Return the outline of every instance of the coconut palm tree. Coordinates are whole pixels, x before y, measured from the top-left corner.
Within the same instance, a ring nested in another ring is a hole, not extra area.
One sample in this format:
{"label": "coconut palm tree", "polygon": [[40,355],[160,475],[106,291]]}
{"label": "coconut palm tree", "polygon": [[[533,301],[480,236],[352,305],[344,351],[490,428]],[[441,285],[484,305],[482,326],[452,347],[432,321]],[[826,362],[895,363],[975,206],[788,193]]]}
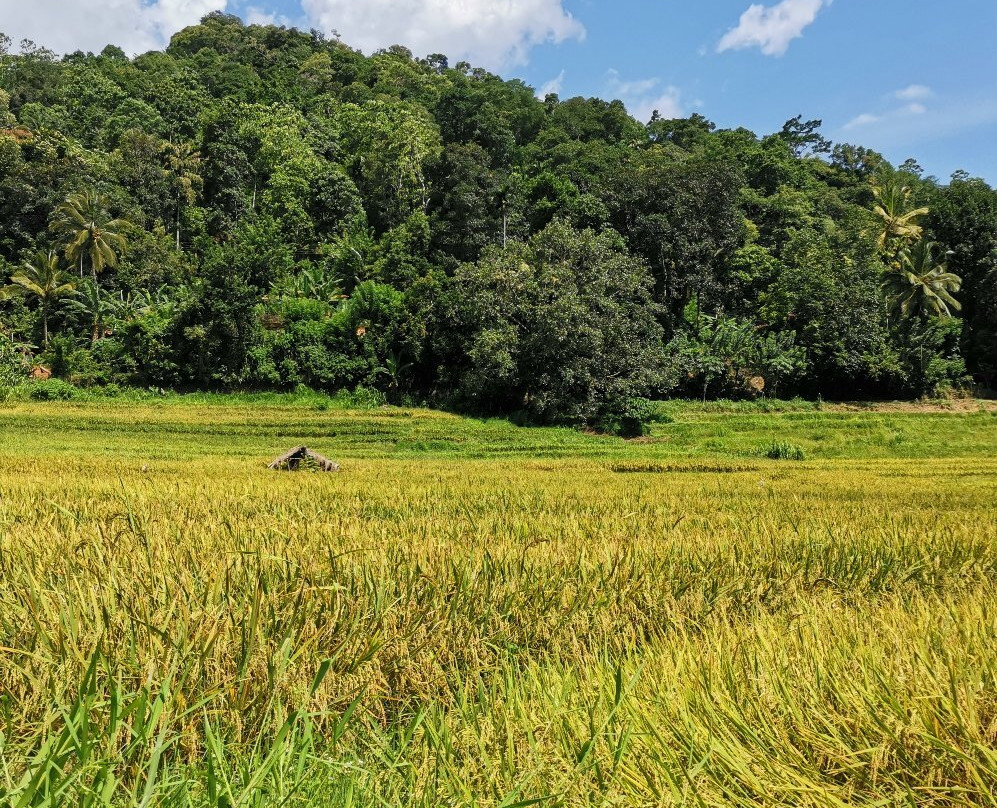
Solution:
{"label": "coconut palm tree", "polygon": [[82,278],[85,257],[89,259],[93,280],[96,284],[98,273],[108,266],[113,268],[117,265],[118,255],[127,247],[127,239],[117,231],[128,223],[123,219],[111,219],[107,211],[107,200],[92,191],[71,195],[55,209],[49,229],[62,235],[66,243],[65,256],[74,265],[78,263]]}
{"label": "coconut palm tree", "polygon": [[888,303],[891,315],[895,316],[950,317],[952,310],[961,311],[961,305],[952,295],[961,289],[962,278],[948,271],[944,263],[937,262],[936,254],[937,244],[922,239],[911,247],[900,252],[898,259],[885,271],[882,289]]}
{"label": "coconut palm tree", "polygon": [[17,294],[36,299],[39,304],[43,325],[43,344],[47,349],[49,341],[48,319],[53,306],[60,299],[66,297],[74,292],[75,286],[70,275],[61,270],[58,254],[54,251],[42,252],[37,253],[33,260],[24,262],[21,268],[10,277],[10,285],[3,290],[5,297]]}
{"label": "coconut palm tree", "polygon": [[881,253],[888,256],[894,253],[895,249],[919,240],[924,232],[919,222],[929,211],[928,207],[910,208],[912,189],[897,180],[891,180],[882,186],[874,185],[873,192],[877,202],[872,211],[881,219],[881,228],[877,240],[877,245]]}
{"label": "coconut palm tree", "polygon": [[181,216],[183,207],[193,204],[204,185],[203,179],[199,173],[201,162],[201,155],[193,143],[171,143],[164,147],[163,154],[166,168],[170,175],[174,199],[174,225],[176,249],[181,250]]}

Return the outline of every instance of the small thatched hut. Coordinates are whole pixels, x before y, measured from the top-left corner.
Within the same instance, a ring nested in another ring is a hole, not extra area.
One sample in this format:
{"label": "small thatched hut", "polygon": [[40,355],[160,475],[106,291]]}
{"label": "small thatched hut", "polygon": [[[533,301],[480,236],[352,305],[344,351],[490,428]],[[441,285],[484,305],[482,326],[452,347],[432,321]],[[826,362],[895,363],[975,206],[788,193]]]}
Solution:
{"label": "small thatched hut", "polygon": [[296,471],[304,469],[313,469],[326,472],[340,472],[340,465],[311,450],[304,446],[300,446],[277,458],[269,464],[268,469],[282,471]]}

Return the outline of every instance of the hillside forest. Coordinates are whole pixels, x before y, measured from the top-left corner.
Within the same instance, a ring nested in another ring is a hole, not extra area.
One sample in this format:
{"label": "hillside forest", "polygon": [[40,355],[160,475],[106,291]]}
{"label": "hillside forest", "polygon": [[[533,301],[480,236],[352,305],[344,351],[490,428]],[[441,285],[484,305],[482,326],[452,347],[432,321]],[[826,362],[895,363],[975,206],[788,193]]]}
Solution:
{"label": "hillside forest", "polygon": [[536,98],[533,88],[436,53],[420,59],[400,45],[366,56],[336,38],[214,14],[175,35],[166,49],[130,58],[119,48],[60,56],[33,42],[0,42],[0,386],[17,384],[34,365],[78,386],[131,386],[183,390],[357,390],[394,402],[416,402],[483,415],[515,415],[530,423],[568,423],[624,432],[645,419],[652,399],[821,396],[827,399],[912,398],[993,384],[997,360],[997,193],[962,171],[945,182],[927,176],[913,159],[897,167],[866,147],[827,141],[818,122],[795,117],[772,135],[718,128],[705,118],[634,120],[619,100]]}

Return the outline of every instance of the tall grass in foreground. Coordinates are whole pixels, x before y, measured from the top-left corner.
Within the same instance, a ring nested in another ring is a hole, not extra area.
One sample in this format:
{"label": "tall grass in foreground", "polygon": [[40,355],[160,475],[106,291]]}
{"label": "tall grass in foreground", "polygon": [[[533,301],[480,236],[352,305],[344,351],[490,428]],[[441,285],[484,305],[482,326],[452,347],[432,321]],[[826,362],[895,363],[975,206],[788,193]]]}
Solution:
{"label": "tall grass in foreground", "polygon": [[[784,463],[635,465],[622,475],[611,461],[357,461],[342,475],[275,475],[239,458],[193,458],[192,463],[124,461],[110,473],[100,451],[57,460],[0,457],[0,796],[13,806],[516,806],[997,805],[997,563],[994,461]],[[170,433],[146,433],[150,452],[170,445]],[[106,435],[112,449],[126,438]]]}

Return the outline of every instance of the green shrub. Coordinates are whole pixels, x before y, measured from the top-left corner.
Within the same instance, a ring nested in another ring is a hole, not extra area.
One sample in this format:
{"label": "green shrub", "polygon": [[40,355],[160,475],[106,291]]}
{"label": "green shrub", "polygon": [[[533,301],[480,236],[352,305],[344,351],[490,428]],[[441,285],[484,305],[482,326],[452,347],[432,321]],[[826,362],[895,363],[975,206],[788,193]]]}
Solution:
{"label": "green shrub", "polygon": [[626,438],[634,438],[644,436],[647,432],[648,425],[660,419],[669,417],[660,411],[655,403],[647,399],[639,397],[618,398],[607,404],[602,415],[595,424],[600,431]]}
{"label": "green shrub", "polygon": [[770,459],[775,460],[787,460],[802,461],[806,459],[805,452],[803,448],[797,445],[786,442],[773,442],[764,450],[763,454]]}
{"label": "green shrub", "polygon": [[377,390],[361,386],[359,386],[352,391],[343,391],[336,396],[336,399],[340,401],[346,406],[361,409],[372,409],[386,405],[386,398],[384,394]]}
{"label": "green shrub", "polygon": [[38,401],[71,400],[77,398],[79,394],[78,388],[62,380],[54,379],[33,382],[30,386],[29,398]]}

